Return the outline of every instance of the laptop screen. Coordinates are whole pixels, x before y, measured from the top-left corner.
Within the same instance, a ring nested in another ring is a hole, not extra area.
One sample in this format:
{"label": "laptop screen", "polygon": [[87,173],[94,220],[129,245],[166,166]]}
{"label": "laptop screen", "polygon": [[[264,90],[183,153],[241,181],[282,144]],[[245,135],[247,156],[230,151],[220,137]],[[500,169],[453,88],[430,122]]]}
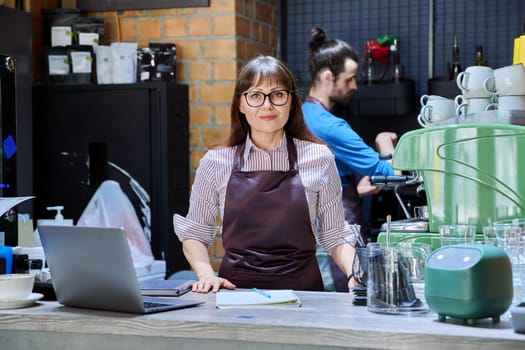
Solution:
{"label": "laptop screen", "polygon": [[[65,305],[97,309],[138,313],[145,313],[144,304],[125,233],[121,228],[106,228],[40,225],[38,229],[50,271],[58,302]],[[193,300],[181,300],[178,307],[191,306],[201,303]]]}

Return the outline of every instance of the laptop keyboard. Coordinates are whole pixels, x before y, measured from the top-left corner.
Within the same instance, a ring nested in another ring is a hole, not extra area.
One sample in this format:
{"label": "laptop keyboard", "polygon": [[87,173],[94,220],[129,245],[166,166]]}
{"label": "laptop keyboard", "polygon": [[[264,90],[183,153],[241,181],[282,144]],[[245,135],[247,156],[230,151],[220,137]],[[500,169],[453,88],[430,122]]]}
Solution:
{"label": "laptop keyboard", "polygon": [[170,299],[169,301],[163,302],[163,300],[150,300],[153,299],[158,299],[155,297],[144,297],[149,299],[143,299],[144,310],[148,313],[159,311],[164,311],[177,309],[189,307],[199,305],[205,302],[194,301],[190,300],[178,300]]}
{"label": "laptop keyboard", "polygon": [[164,307],[172,305],[172,304],[161,303],[155,302],[150,302],[144,301],[144,308],[146,309],[150,309],[155,308]]}

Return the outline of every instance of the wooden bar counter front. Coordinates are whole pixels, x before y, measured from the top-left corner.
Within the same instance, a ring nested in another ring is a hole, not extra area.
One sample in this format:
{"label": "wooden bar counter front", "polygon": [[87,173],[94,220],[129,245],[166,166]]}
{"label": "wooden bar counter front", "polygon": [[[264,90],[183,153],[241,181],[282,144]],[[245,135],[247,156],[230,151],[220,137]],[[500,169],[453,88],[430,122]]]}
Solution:
{"label": "wooden bar counter front", "polygon": [[66,307],[54,302],[39,302],[30,307],[18,309],[0,310],[0,349],[13,350],[42,349],[124,349],[128,350],[159,349],[212,349],[216,350],[255,349],[368,349],[415,349],[419,350],[472,349],[480,350],[491,349],[525,349],[525,334],[515,333],[506,317],[496,324],[490,319],[478,320],[474,326],[467,326],[461,321],[448,318],[446,322],[439,322],[436,314],[432,312],[416,316],[385,315],[369,312],[365,307],[352,305],[352,295],[343,293],[297,292],[302,301],[302,307],[292,307],[219,309],[215,308],[215,293],[199,294],[191,292],[181,297],[206,301],[197,307],[147,315],[139,315]]}

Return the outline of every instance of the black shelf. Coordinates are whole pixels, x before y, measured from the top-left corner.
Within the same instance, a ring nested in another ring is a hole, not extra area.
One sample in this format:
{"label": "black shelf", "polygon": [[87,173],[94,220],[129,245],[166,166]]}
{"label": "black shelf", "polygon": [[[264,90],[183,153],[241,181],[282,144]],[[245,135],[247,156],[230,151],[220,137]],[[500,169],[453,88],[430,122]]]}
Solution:
{"label": "black shelf", "polygon": [[410,80],[406,80],[398,83],[390,82],[375,82],[369,85],[365,83],[359,85],[358,90],[352,95],[351,106],[354,115],[361,117],[404,116],[415,111],[415,103],[414,105],[415,96],[414,81]]}
{"label": "black shelf", "polygon": [[461,94],[461,90],[457,86],[456,80],[450,80],[443,78],[434,78],[428,80],[428,95],[436,95],[444,97],[451,99],[454,99],[456,96]]}

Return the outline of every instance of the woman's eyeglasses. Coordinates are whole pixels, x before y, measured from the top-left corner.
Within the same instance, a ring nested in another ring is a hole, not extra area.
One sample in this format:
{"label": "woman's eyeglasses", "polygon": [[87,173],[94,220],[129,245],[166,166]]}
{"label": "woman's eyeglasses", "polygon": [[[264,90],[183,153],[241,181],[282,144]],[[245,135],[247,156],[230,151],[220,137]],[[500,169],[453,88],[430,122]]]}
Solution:
{"label": "woman's eyeglasses", "polygon": [[265,94],[261,92],[256,91],[252,91],[244,92],[243,94],[245,98],[248,105],[252,107],[259,107],[263,105],[267,97],[272,105],[277,106],[282,106],[286,104],[288,100],[290,92],[289,90],[276,90],[269,93],[270,94]]}

